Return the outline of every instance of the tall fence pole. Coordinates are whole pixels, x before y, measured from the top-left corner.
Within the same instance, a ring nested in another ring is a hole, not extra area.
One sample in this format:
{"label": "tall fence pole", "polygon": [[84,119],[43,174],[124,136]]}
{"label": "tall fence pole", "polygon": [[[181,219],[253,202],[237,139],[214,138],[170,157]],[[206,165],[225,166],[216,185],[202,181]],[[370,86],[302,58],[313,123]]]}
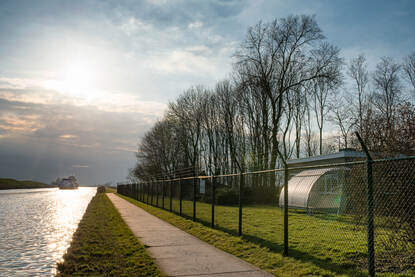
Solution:
{"label": "tall fence pole", "polygon": [[211,227],[214,228],[215,216],[215,183],[213,175],[211,178]]}
{"label": "tall fence pole", "polygon": [[162,209],[165,209],[165,186],[164,181],[161,181],[162,185]]}
{"label": "tall fence pole", "polygon": [[169,181],[170,187],[170,198],[169,209],[171,213],[172,211],[172,197],[173,189],[173,185],[172,181]]}
{"label": "tall fence pole", "polygon": [[182,182],[180,178],[179,179],[179,215],[182,216]]}
{"label": "tall fence pole", "polygon": [[154,181],[152,181],[150,185],[151,195],[151,205],[153,205],[154,191]]}
{"label": "tall fence pole", "polygon": [[193,221],[197,220],[196,219],[196,186],[197,178],[195,173],[195,176],[193,180]]}
{"label": "tall fence pole", "polygon": [[375,259],[374,238],[374,212],[373,185],[373,181],[372,168],[373,160],[370,155],[368,149],[363,140],[358,132],[355,133],[367,157],[367,226],[368,260],[368,270],[369,276],[374,277],[375,275]]}
{"label": "tall fence pole", "polygon": [[239,188],[239,213],[238,230],[238,235],[241,236],[242,234],[242,216],[243,198],[243,193],[244,177],[243,172],[240,173]]}
{"label": "tall fence pole", "polygon": [[156,187],[156,205],[158,208],[159,204],[159,182],[157,182],[155,183]]}
{"label": "tall fence pole", "polygon": [[288,255],[288,175],[289,177],[288,171],[288,167],[286,163],[284,161],[284,248],[283,255],[286,256]]}
{"label": "tall fence pole", "polygon": [[147,183],[146,188],[147,186],[146,193],[146,203],[149,204],[150,195],[149,191],[150,193],[149,189],[150,191],[150,183]]}

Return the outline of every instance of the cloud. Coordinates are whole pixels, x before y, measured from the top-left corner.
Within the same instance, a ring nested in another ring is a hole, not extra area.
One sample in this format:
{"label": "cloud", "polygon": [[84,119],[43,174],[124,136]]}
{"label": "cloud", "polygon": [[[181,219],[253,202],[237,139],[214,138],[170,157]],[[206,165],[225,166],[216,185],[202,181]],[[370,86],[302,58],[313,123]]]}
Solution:
{"label": "cloud", "polygon": [[[342,48],[346,59],[366,50],[369,67],[377,62],[377,57],[385,55],[398,58],[414,50],[413,17],[415,4],[408,2],[390,1],[334,3],[327,1],[312,1],[295,0],[290,2],[234,0],[149,0],[145,1],[111,0],[69,1],[62,8],[62,1],[3,1],[0,5],[0,34],[7,39],[0,44],[0,59],[2,63],[0,70],[0,175],[14,174],[18,177],[47,179],[59,174],[68,175],[78,170],[86,182],[113,180],[126,177],[128,167],[134,164],[138,139],[164,112],[168,103],[190,86],[201,84],[209,87],[214,86],[216,81],[227,77],[232,67],[232,55],[246,33],[247,28],[260,20],[269,21],[292,14],[316,14],[317,20],[329,41]],[[77,64],[72,71],[82,68],[87,74],[79,74],[78,82],[66,78],[67,68]],[[88,174],[72,165],[89,165]]]}
{"label": "cloud", "polygon": [[73,139],[75,138],[79,138],[79,136],[70,134],[63,134],[65,135],[60,135],[59,138],[63,140]]}
{"label": "cloud", "polygon": [[203,27],[203,22],[198,20],[197,21],[189,23],[188,26],[189,29],[198,29],[202,27]]}
{"label": "cloud", "polygon": [[[138,139],[144,134],[163,112],[166,104],[148,101],[139,102],[134,98],[129,98],[130,103],[118,103],[113,100],[108,100],[106,108],[102,102],[90,105],[86,102],[82,104],[65,99],[59,92],[48,91],[54,95],[47,101],[39,101],[37,96],[41,88],[34,89],[30,86],[21,86],[13,85],[13,91],[4,87],[0,92],[0,176],[34,179],[48,182],[61,175],[63,176],[74,173],[68,168],[81,169],[86,167],[71,167],[75,165],[94,164],[93,170],[82,176],[81,180],[88,183],[101,182],[108,180],[123,180],[128,173],[128,168],[133,166]],[[17,79],[11,83],[18,83]]]}
{"label": "cloud", "polygon": [[72,165],[73,168],[87,168],[90,166],[86,165]]}

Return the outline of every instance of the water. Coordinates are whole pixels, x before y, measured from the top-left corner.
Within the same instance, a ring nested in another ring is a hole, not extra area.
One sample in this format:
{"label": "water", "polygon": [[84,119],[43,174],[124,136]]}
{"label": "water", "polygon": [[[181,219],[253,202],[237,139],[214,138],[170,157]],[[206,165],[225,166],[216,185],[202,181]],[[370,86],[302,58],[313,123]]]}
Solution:
{"label": "water", "polygon": [[63,255],[70,244],[72,236],[91,199],[95,194],[97,188],[87,188],[83,187],[76,190],[40,189],[0,190],[0,276],[43,276],[56,274],[56,263],[62,260]]}

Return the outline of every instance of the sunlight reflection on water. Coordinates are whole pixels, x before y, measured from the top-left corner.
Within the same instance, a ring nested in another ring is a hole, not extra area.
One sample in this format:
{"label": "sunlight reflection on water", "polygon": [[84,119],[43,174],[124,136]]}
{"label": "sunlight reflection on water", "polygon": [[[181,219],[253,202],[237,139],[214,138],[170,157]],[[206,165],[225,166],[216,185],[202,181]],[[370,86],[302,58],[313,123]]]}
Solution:
{"label": "sunlight reflection on water", "polygon": [[96,188],[88,188],[82,187],[76,190],[42,189],[8,190],[0,191],[0,276],[54,275],[56,271],[56,262],[61,261],[63,255],[69,246],[73,234],[89,202],[96,192]]}

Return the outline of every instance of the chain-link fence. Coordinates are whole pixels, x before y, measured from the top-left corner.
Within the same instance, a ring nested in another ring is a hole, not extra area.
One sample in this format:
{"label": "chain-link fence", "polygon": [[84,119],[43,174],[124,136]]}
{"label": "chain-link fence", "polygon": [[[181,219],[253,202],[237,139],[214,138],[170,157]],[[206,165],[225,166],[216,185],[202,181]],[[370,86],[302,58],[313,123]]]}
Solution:
{"label": "chain-link fence", "polygon": [[118,186],[117,190],[120,194],[134,198],[142,202],[168,210],[182,216],[235,235],[243,235],[246,239],[257,243],[274,251],[315,263],[322,267],[339,273],[350,272],[373,275],[375,271],[387,275],[392,274],[415,275],[415,156],[410,158],[358,161],[332,164],[286,168],[226,175],[178,178]]}

